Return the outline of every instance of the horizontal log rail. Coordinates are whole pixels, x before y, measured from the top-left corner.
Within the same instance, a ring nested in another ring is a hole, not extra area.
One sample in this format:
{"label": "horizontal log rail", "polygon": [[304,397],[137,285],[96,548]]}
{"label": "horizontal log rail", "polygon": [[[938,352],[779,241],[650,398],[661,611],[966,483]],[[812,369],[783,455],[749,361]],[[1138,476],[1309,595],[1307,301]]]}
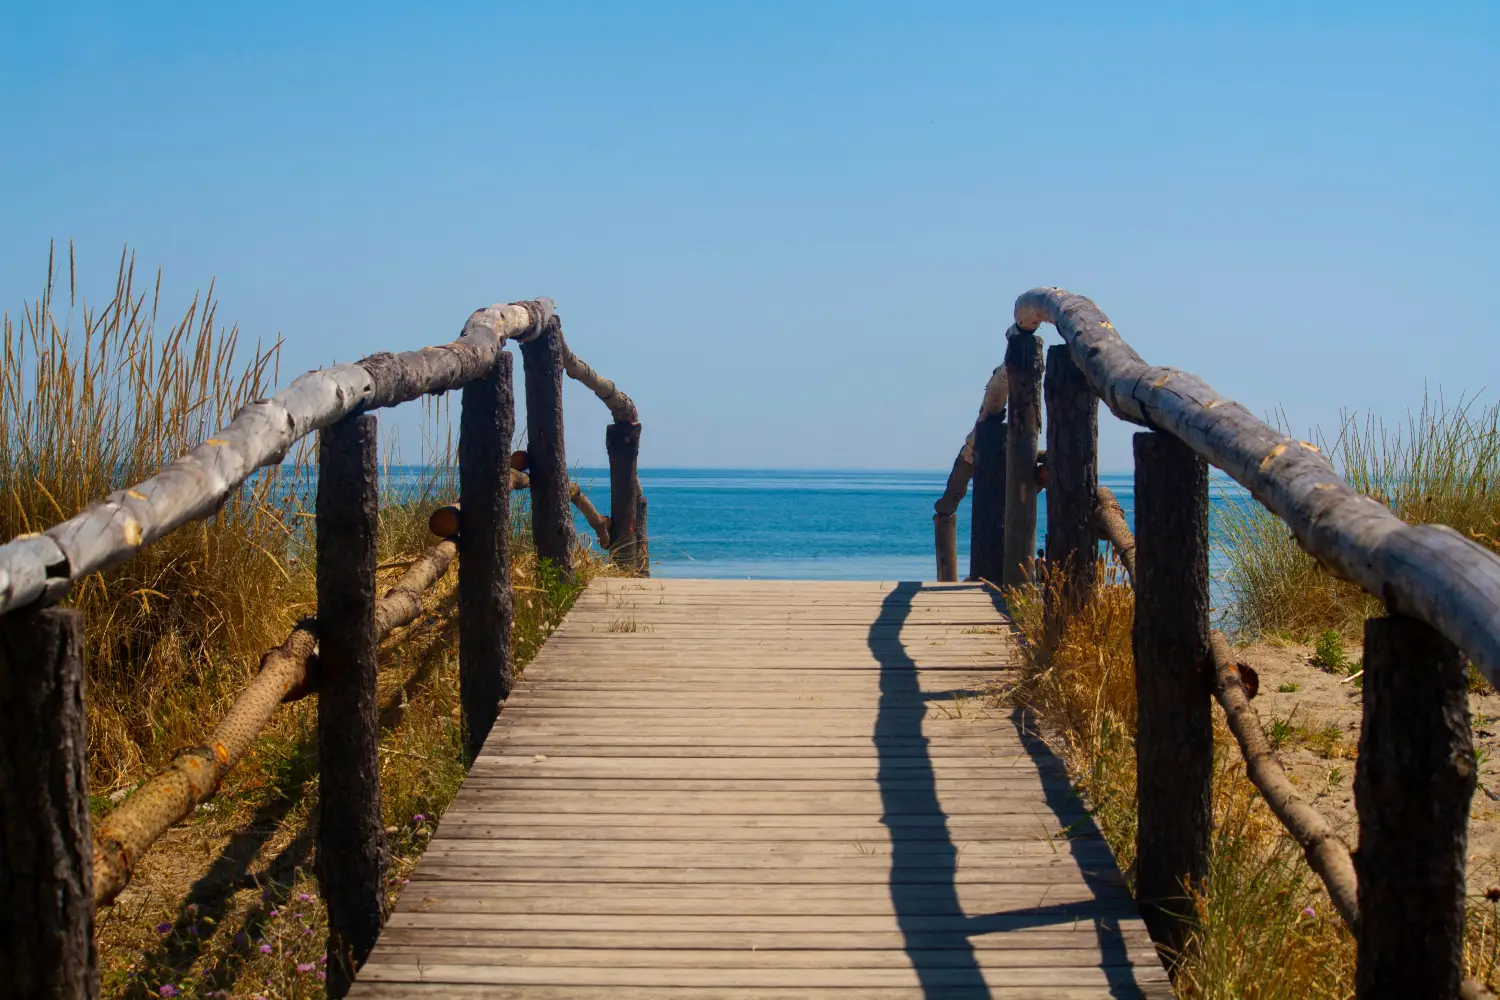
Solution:
{"label": "horizontal log rail", "polygon": [[[94,900],[96,907],[111,902],[127,885],[138,860],[171,826],[191,815],[196,807],[212,798],[228,774],[281,706],[316,692],[317,619],[313,617],[300,622],[281,645],[263,655],[260,671],[238,697],[204,743],[183,751],[165,768],[136,788],[122,803],[99,821],[94,832]],[[375,608],[377,639],[383,639],[421,615],[424,594],[446,574],[458,552],[456,540],[447,538],[426,550],[386,592]]]}
{"label": "horizontal log rail", "polygon": [[[1031,573],[1036,488],[1049,489],[1046,562],[1071,567],[1097,559],[1099,541],[1110,544],[1137,594],[1133,640],[1138,704],[1136,874],[1138,898],[1156,941],[1174,953],[1191,935],[1189,891],[1209,870],[1212,741],[1204,713],[1217,701],[1246,763],[1247,776],[1303,853],[1358,942],[1356,995],[1360,1000],[1421,995],[1447,998],[1489,996],[1476,981],[1461,981],[1467,824],[1475,771],[1465,700],[1464,663],[1470,662],[1492,683],[1500,682],[1500,556],[1446,527],[1403,523],[1382,501],[1353,491],[1316,447],[1273,429],[1192,373],[1147,364],[1092,301],[1057,288],[1036,288],[1018,297],[1007,339],[1009,447],[1006,524],[1006,584],[1048,577]],[[1288,526],[1302,549],[1332,574],[1383,600],[1390,615],[1366,623],[1363,719],[1355,781],[1361,840],[1355,852],[1299,793],[1271,750],[1252,700],[1253,672],[1236,662],[1226,639],[1208,623],[1208,464],[1220,468]],[[1141,546],[1111,491],[1097,487],[1095,397],[1117,417],[1148,429],[1136,437],[1136,514]],[[1054,325],[1066,345],[1047,352],[1048,464],[1034,472],[1023,461],[1035,441],[1037,415],[1031,390],[1040,379],[1038,327]],[[968,443],[955,462],[936,516],[939,575],[958,561],[942,529],[976,474],[974,449]],[[1044,621],[1064,620],[1068,595],[1043,584]]]}
{"label": "horizontal log rail", "polygon": [[[509,568],[510,492],[529,489],[537,551],[571,575],[572,506],[584,516],[603,546],[636,572],[645,573],[644,502],[636,471],[640,428],[634,402],[567,349],[551,300],[539,299],[478,309],[452,343],[306,373],[277,395],[242,406],[229,425],[145,481],[114,493],[45,532],[0,544],[0,679],[17,704],[42,706],[76,690],[76,712],[31,726],[0,727],[0,759],[33,761],[11,799],[56,806],[0,817],[6,834],[38,848],[22,865],[0,864],[0,913],[27,913],[40,895],[64,900],[65,923],[0,934],[0,961],[12,970],[17,996],[97,996],[93,911],[122,892],[141,856],[170,828],[212,797],[281,705],[327,686],[318,702],[320,886],[328,911],[328,994],[342,997],[383,925],[386,907],[379,784],[375,644],[422,613],[423,595],[457,562],[460,699],[469,755],[478,751],[515,679],[509,643],[515,605]],[[202,745],[181,752],[90,829],[86,782],[69,778],[82,759],[82,647],[76,612],[48,611],[84,576],[128,561],[140,548],[195,520],[211,517],[257,469],[282,462],[293,444],[319,431],[319,475],[315,526],[319,616],[299,622],[280,646],[265,653],[258,672]],[[398,581],[376,598],[376,557],[379,491],[374,409],[460,388],[459,490],[470,523],[461,532],[458,504],[434,512],[429,523],[442,539],[407,565]],[[566,474],[560,386],[564,369],[602,399],[614,419],[606,438],[611,467],[613,525]],[[520,344],[527,371],[528,444],[524,452],[511,452],[515,405],[508,339]],[[41,751],[24,749],[37,732],[49,734]],[[610,536],[630,535],[628,551]],[[53,942],[37,953],[38,938]]]}
{"label": "horizontal log rail", "polygon": [[422,396],[462,387],[490,370],[508,338],[524,343],[539,336],[554,314],[552,300],[542,299],[480,309],[471,316],[458,339],[451,343],[400,354],[376,354],[357,362],[305,373],[278,395],[244,405],[229,425],[148,480],[115,493],[47,531],[0,545],[0,613],[39,601],[56,602],[83,576],[128,561],[139,549],[184,524],[212,515],[256,469],[281,462],[297,441],[352,414],[412,401]]}

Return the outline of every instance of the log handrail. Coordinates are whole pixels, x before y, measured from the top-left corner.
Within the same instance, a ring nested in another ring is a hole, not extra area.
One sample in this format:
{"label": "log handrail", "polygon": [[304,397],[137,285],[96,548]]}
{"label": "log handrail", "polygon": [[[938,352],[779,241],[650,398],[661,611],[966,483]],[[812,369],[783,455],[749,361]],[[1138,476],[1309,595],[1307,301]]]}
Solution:
{"label": "log handrail", "polygon": [[[378,721],[375,709],[375,644],[422,613],[423,595],[458,561],[459,684],[469,757],[476,754],[515,678],[509,646],[513,604],[509,550],[509,492],[545,485],[547,516],[561,538],[572,539],[570,505],[581,513],[607,549],[611,525],[566,473],[560,389],[563,366],[604,401],[619,427],[631,428],[629,518],[644,527],[644,500],[634,473],[640,426],[633,401],[566,350],[552,301],[540,299],[478,309],[450,344],[308,372],[274,397],[245,404],[226,427],[143,482],[114,493],[41,534],[23,536],[0,546],[0,677],[11,701],[36,706],[75,690],[70,716],[41,720],[44,743],[12,799],[56,806],[35,811],[37,857],[0,872],[0,906],[21,914],[40,896],[64,900],[62,919],[37,928],[37,939],[54,943],[28,958],[29,938],[0,947],[23,993],[75,980],[98,987],[92,913],[125,889],[137,860],[171,827],[212,796],[283,702],[311,693],[328,676],[318,710],[320,768],[319,886],[328,908],[330,996],[341,996],[379,932],[385,916],[384,852],[379,842]],[[82,630],[77,611],[51,608],[84,576],[128,561],[139,549],[189,522],[212,516],[256,470],[282,461],[294,443],[318,431],[320,476],[315,519],[319,610],[328,631],[320,647],[317,618],[307,618],[261,660],[261,667],[202,745],[181,752],[94,825],[90,823],[83,763]],[[422,553],[381,597],[375,591],[378,476],[374,410],[453,389],[464,390],[458,451],[460,494],[471,507],[469,529],[459,534],[457,504],[435,511],[430,523],[443,540]],[[528,403],[549,413],[543,430],[531,426],[526,454],[511,454],[515,404],[507,340],[517,340],[529,362]],[[16,759],[30,734],[0,732],[0,754]]]}
{"label": "log handrail", "polygon": [[1007,374],[1005,365],[995,367],[986,384],[978,415],[955,459],[945,484],[944,494],[934,503],[935,541],[939,580],[957,580],[956,526],[954,520],[958,508],[967,493],[974,469],[976,431],[980,423],[991,417],[1003,417],[1007,400]]}
{"label": "log handrail", "polygon": [[1043,321],[1055,325],[1094,390],[1117,417],[1176,437],[1204,459],[1236,480],[1292,530],[1302,548],[1336,576],[1352,582],[1385,601],[1392,611],[1426,622],[1463,650],[1491,683],[1500,686],[1500,557],[1446,526],[1406,524],[1377,499],[1356,492],[1335,471],[1330,461],[1313,445],[1277,431],[1197,377],[1178,369],[1148,365],[1121,337],[1105,314],[1091,300],[1058,288],[1037,288],[1020,295],[1015,306],[1016,329],[1033,332]]}
{"label": "log handrail", "polygon": [[549,298],[487,307],[471,314],[457,341],[400,354],[378,353],[357,362],[308,372],[272,398],[243,405],[230,424],[144,482],[116,492],[41,534],[22,537],[0,545],[0,613],[40,601],[56,603],[85,575],[128,561],[142,547],[188,522],[212,515],[256,469],[281,462],[295,442],[356,412],[391,406],[465,385],[489,371],[508,338],[524,343],[539,336],[553,316],[554,305]]}

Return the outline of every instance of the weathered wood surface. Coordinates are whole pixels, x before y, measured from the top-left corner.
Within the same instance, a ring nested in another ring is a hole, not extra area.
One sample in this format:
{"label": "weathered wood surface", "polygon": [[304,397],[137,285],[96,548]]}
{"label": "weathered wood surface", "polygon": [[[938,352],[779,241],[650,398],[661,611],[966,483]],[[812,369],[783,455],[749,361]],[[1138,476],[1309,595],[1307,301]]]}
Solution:
{"label": "weathered wood surface", "polygon": [[637,559],[635,550],[637,502],[641,491],[638,476],[638,460],[641,436],[640,423],[613,422],[606,430],[606,451],[609,465],[610,493],[609,541],[604,543],[609,547],[613,561],[618,565],[634,568]]}
{"label": "weathered wood surface", "polygon": [[1199,884],[1206,877],[1212,828],[1211,794],[1213,765],[1212,676],[1208,621],[1209,599],[1208,473],[1206,464],[1175,438],[1152,431],[1134,435],[1136,532],[1139,549],[1132,647],[1136,666],[1137,720],[1137,836],[1136,893],[1155,939],[1171,950],[1179,950],[1190,930],[1191,904],[1184,887]]}
{"label": "weathered wood surface", "polygon": [[[317,686],[309,671],[317,648],[317,619],[301,621],[282,644],[263,655],[260,672],[236,699],[204,744],[181,751],[169,765],[144,783],[95,826],[93,856],[93,898],[96,906],[110,902],[128,884],[135,863],[168,828],[189,816],[197,805],[210,799],[282,703],[310,694]],[[457,543],[447,539],[427,549],[375,605],[376,640],[415,620],[422,611],[424,592],[441,579],[457,556]]]}
{"label": "weathered wood surface", "polygon": [[1096,491],[1095,524],[1101,538],[1110,544],[1124,569],[1132,586],[1135,582],[1135,541],[1120,504],[1112,491],[1104,487],[1098,487]]}
{"label": "weathered wood surface", "polygon": [[1036,557],[1037,497],[1036,469],[1041,421],[1041,388],[1043,357],[1041,338],[1012,327],[1007,336],[1005,363],[1008,373],[1005,551],[1002,583],[1006,586],[1021,586],[1030,581]]}
{"label": "weathered wood surface", "polygon": [[533,539],[538,558],[548,560],[567,577],[571,576],[571,550],[574,538],[573,522],[569,508],[569,478],[565,447],[562,384],[564,356],[566,352],[559,319],[553,315],[541,335],[521,344],[525,377],[526,417]]}
{"label": "weathered wood surface", "polygon": [[1303,849],[1307,862],[1323,881],[1334,906],[1351,930],[1359,930],[1358,885],[1350,850],[1321,813],[1306,800],[1287,775],[1273,752],[1258,714],[1245,690],[1233,652],[1223,634],[1214,631],[1210,638],[1215,671],[1215,694],[1224,712],[1228,725],[1240,748],[1247,774],[1277,818]]}
{"label": "weathered wood surface", "polygon": [[1047,474],[1046,556],[1049,573],[1061,573],[1061,586],[1052,585],[1048,603],[1050,635],[1092,595],[1096,582],[1098,555],[1096,519],[1098,480],[1097,457],[1098,403],[1065,344],[1048,348],[1043,383],[1046,410]]}
{"label": "weathered wood surface", "polygon": [[463,714],[466,758],[476,756],[514,682],[510,637],[514,614],[509,543],[511,527],[511,447],[515,426],[512,355],[502,351],[490,373],[463,388],[458,456],[460,481],[461,531],[458,540],[460,556],[458,585],[460,698]]}
{"label": "weathered wood surface", "polygon": [[985,690],[1013,671],[1013,651],[988,587],[965,585],[613,579],[594,582],[519,682],[351,993],[356,997],[694,998],[1170,997],[1170,987],[1104,843],[1072,796],[1061,765],[1010,710],[986,701]]}
{"label": "weathered wood surface", "polygon": [[328,914],[327,991],[330,997],[341,997],[378,936],[386,911],[385,880],[387,860],[381,816],[379,780],[375,577],[378,516],[378,457],[375,415],[367,414],[347,418],[321,432],[316,503],[316,540],[320,691],[318,713],[319,782],[316,874]]}
{"label": "weathered wood surface", "polygon": [[229,425],[148,480],[112,495],[43,533],[0,544],[0,612],[41,600],[58,601],[85,575],[127,561],[140,548],[184,524],[211,514],[258,468],[281,462],[294,442],[355,412],[388,406],[459,387],[487,372],[508,338],[523,342],[537,336],[552,318],[554,306],[548,299],[487,307],[472,314],[457,341],[401,354],[377,353],[358,362],[306,373],[276,396],[244,405]]}
{"label": "weathered wood surface", "polygon": [[1383,504],[1350,488],[1314,446],[1277,431],[1191,373],[1148,364],[1123,340],[1103,312],[1092,301],[1059,288],[1037,288],[1019,296],[1015,308],[1016,326],[1033,331],[1043,322],[1052,322],[1067,342],[1093,388],[1118,417],[1175,435],[1203,458],[1235,479],[1288,524],[1302,547],[1335,574],[1382,598],[1393,611],[1426,621],[1466,653],[1492,683],[1500,684],[1500,556],[1444,526],[1405,524]]}
{"label": "weathered wood surface", "polygon": [[90,819],[87,780],[84,645],[82,618],[76,609],[25,609],[0,618],[0,957],[5,963],[2,995],[46,1000],[92,1000],[99,992],[91,886]]}
{"label": "weathered wood surface", "polygon": [[[945,582],[957,580],[956,524],[954,518],[957,510],[967,492],[974,469],[975,430],[971,429],[954,461],[945,485],[944,493],[934,505],[935,541],[937,548],[937,580]],[[1003,419],[1008,398],[1006,366],[1002,365],[995,368],[987,382],[975,427],[987,418],[997,416]]]}
{"label": "weathered wood surface", "polygon": [[993,414],[980,418],[973,431],[973,498],[971,504],[971,521],[969,579],[1000,583],[1004,570],[1007,490],[1008,430],[1004,414]]}
{"label": "weathered wood surface", "polygon": [[1358,1000],[1420,996],[1446,999],[1458,997],[1465,947],[1465,874],[1469,812],[1478,779],[1469,717],[1466,663],[1456,647],[1425,624],[1401,615],[1366,621],[1362,727],[1354,784],[1360,840],[1355,858],[1361,919],[1356,988]]}

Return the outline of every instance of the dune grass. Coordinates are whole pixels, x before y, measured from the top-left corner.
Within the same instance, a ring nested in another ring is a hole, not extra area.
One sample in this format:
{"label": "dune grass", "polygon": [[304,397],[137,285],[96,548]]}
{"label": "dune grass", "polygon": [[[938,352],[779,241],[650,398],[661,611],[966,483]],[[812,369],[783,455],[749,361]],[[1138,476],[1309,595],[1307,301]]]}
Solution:
{"label": "dune grass", "polygon": [[[307,468],[308,447],[285,468],[262,471],[212,518],[169,534],[123,566],[81,581],[69,601],[83,611],[86,633],[90,784],[96,816],[208,729],[296,621],[315,610]],[[178,320],[159,323],[160,275],[145,293],[137,288],[133,260],[123,255],[111,299],[98,309],[78,301],[71,254],[66,273],[50,259],[44,292],[14,320],[6,313],[0,373],[0,528],[7,536],[46,529],[108,493],[140,481],[226,423],[240,404],[267,393],[276,381],[279,344],[242,350],[236,329],[217,326],[211,286]],[[120,899],[99,913],[98,935],[105,996],[321,996],[326,925],[312,870],[317,773],[315,697],[282,708],[212,800],[148,851]],[[392,856],[390,895],[394,898],[465,772],[456,662],[456,574],[451,572],[426,595],[424,614],[381,645],[380,668],[382,804]],[[512,643],[518,666],[530,661],[590,576],[611,570],[585,538],[575,552],[576,578],[570,582],[534,557],[525,493],[515,494],[512,543],[516,614]],[[379,531],[380,586],[393,582],[407,562],[434,541],[425,525],[431,508],[457,498],[452,440],[430,450],[427,477],[411,488],[382,495]],[[442,429],[440,403],[426,417]],[[59,299],[67,277],[67,310]]]}
{"label": "dune grass", "polygon": [[[1356,490],[1383,501],[1404,521],[1446,525],[1496,551],[1500,551],[1500,401],[1484,407],[1468,396],[1451,405],[1440,396],[1425,398],[1420,409],[1408,415],[1404,425],[1389,426],[1371,416],[1346,413],[1332,442],[1320,433],[1315,439],[1341,474]],[[1299,547],[1284,524],[1258,503],[1246,500],[1225,504],[1217,532],[1228,559],[1226,582],[1232,600],[1227,624],[1240,636],[1279,636],[1304,642],[1330,629],[1354,640],[1361,635],[1364,619],[1382,614],[1380,602],[1350,583],[1333,578]]]}

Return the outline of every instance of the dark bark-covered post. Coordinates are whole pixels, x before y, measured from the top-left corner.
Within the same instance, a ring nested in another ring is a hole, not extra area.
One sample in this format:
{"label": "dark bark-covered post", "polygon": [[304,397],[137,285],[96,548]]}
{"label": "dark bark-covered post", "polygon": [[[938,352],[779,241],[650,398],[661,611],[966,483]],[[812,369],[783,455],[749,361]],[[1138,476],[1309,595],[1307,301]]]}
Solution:
{"label": "dark bark-covered post", "polygon": [[94,941],[93,867],[86,759],[87,738],[82,618],[77,610],[27,608],[0,617],[0,951],[6,995],[47,1000],[88,1000],[99,995],[99,978]]}
{"label": "dark bark-covered post", "polygon": [[971,513],[970,579],[983,579],[999,585],[1004,575],[1005,536],[1007,505],[1007,459],[1008,435],[1005,415],[1001,413],[979,418],[974,429],[974,448]]}
{"label": "dark bark-covered post", "polygon": [[567,579],[572,575],[571,550],[574,536],[568,486],[569,480],[564,440],[562,386],[564,359],[560,321],[555,315],[540,335],[521,344],[525,382],[532,525],[535,548],[539,559],[549,560]]}
{"label": "dark bark-covered post", "polygon": [[936,578],[938,582],[956,582],[958,578],[957,571],[957,555],[956,518],[954,514],[934,513],[933,518],[936,561]]}
{"label": "dark bark-covered post", "polygon": [[317,855],[320,889],[327,906],[329,924],[327,987],[329,997],[342,997],[374,944],[385,917],[386,854],[380,808],[376,679],[375,585],[378,500],[376,417],[354,414],[321,431],[316,509],[316,541],[319,653],[319,697],[318,720],[320,787]]}
{"label": "dark bark-covered post", "polygon": [[641,430],[641,424],[612,422],[606,430],[606,446],[610,475],[610,543],[612,561],[619,566],[635,568],[638,562],[635,550],[635,522],[639,487],[637,469]]}
{"label": "dark bark-covered post", "polygon": [[1459,996],[1464,932],[1465,870],[1469,810],[1477,779],[1468,711],[1466,662],[1455,646],[1422,621],[1400,616],[1367,620],[1365,631],[1362,725],[1354,789],[1359,822],[1359,847],[1355,858],[1361,926],[1357,954],[1356,995],[1362,1000],[1420,996],[1449,1000]]}
{"label": "dark bark-covered post", "polygon": [[462,389],[459,463],[461,524],[458,590],[460,695],[465,726],[467,758],[472,761],[477,755],[515,681],[509,641],[514,613],[509,549],[511,449],[514,429],[513,359],[509,352],[499,354],[493,372]]}
{"label": "dark bark-covered post", "polygon": [[1095,512],[1098,481],[1097,458],[1098,402],[1066,344],[1048,348],[1044,382],[1047,423],[1047,503],[1046,560],[1049,573],[1061,573],[1062,589],[1049,588],[1048,611],[1054,629],[1087,600],[1096,583],[1098,546]]}
{"label": "dark bark-covered post", "polygon": [[1211,708],[1212,675],[1208,617],[1208,475],[1206,463],[1169,434],[1148,432],[1134,436],[1136,508],[1137,576],[1133,647],[1136,666],[1138,811],[1136,894],[1148,927],[1157,943],[1175,954],[1185,941],[1192,909],[1183,885],[1200,883],[1206,875],[1210,842],[1213,735]]}
{"label": "dark bark-covered post", "polygon": [[1030,581],[1035,558],[1037,517],[1037,489],[1035,475],[1041,415],[1040,389],[1043,359],[1041,337],[1013,329],[1008,337],[1004,362],[1008,376],[1008,412],[1004,549],[1002,581],[1003,586],[1020,586]]}
{"label": "dark bark-covered post", "polygon": [[635,552],[637,573],[645,578],[650,576],[648,520],[647,521],[648,507],[647,500],[637,479],[635,488],[637,496],[635,524],[636,538]]}

